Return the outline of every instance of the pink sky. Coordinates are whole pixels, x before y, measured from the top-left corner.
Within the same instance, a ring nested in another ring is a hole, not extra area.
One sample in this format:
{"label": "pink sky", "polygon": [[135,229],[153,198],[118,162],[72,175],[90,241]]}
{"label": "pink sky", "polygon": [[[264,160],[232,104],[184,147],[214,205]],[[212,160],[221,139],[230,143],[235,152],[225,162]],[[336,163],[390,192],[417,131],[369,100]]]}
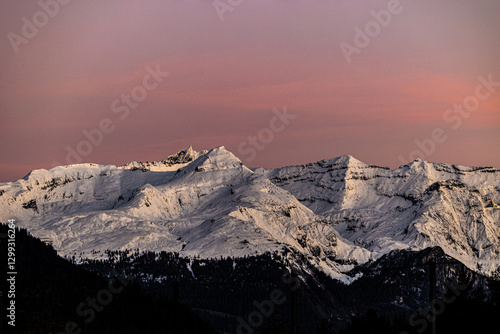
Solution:
{"label": "pink sky", "polygon": [[[500,83],[500,1],[402,1],[388,23],[370,38],[370,43],[346,60],[340,46],[344,42],[354,46],[355,28],[365,29],[366,24],[375,20],[370,11],[386,10],[390,1],[326,1],[244,0],[220,18],[211,1],[119,0],[74,0],[57,8],[35,35],[15,47],[11,44],[12,34],[23,37],[23,18],[44,20],[38,1],[6,1],[0,14],[0,33],[3,37],[0,46],[0,182],[14,181],[34,169],[73,162],[67,159],[68,148],[75,150],[86,138],[81,132],[98,128],[103,119],[111,122],[113,130],[103,134],[101,144],[93,145],[81,161],[120,165],[132,160],[159,160],[192,144],[197,151],[223,145],[250,167],[274,167],[306,163],[348,154],[368,163],[394,168],[418,156],[416,142],[428,143],[421,155],[424,160],[500,168],[500,86],[478,88],[481,77]],[[170,73],[122,120],[111,106],[116,99],[142,85],[148,67]],[[275,110],[285,107],[294,117],[252,156],[240,147],[250,147],[248,137],[268,132]],[[475,99],[480,104],[466,117],[446,110]],[[446,139],[431,144],[433,130],[440,128]],[[478,90],[489,97],[480,100],[475,97]],[[41,0],[50,4],[56,0]]]}

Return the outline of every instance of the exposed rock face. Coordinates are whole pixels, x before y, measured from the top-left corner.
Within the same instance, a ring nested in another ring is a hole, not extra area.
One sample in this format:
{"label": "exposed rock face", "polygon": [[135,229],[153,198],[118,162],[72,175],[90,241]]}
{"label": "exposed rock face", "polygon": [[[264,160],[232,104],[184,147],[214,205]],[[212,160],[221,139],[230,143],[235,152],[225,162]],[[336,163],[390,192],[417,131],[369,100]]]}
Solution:
{"label": "exposed rock face", "polygon": [[36,170],[16,182],[0,184],[0,221],[16,217],[20,226],[25,227],[34,235],[51,241],[61,255],[92,257],[104,256],[105,249],[118,250],[130,249],[175,251],[187,256],[215,257],[224,256],[242,256],[292,249],[329,275],[348,282],[352,279],[343,274],[355,266],[380,257],[396,249],[418,250],[437,246],[472,269],[491,275],[500,265],[500,172],[492,168],[477,168],[433,163],[417,160],[395,170],[369,165],[347,156],[304,165],[268,170],[262,169],[250,170],[235,156],[223,147],[197,153],[190,147],[159,162],[133,162],[121,167],[107,165],[85,164],[56,167],[49,170]]}

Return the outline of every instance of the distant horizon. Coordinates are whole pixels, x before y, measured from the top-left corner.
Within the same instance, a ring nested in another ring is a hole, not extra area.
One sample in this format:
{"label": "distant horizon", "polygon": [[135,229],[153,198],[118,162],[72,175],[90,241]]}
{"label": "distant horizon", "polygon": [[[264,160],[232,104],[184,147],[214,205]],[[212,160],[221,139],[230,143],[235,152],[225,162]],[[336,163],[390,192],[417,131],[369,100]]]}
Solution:
{"label": "distant horizon", "polygon": [[500,1],[460,1],[438,0],[430,2],[400,0],[296,2],[279,0],[261,1],[215,1],[133,0],[85,1],[42,0],[6,2],[0,15],[0,136],[0,182],[10,182],[21,178],[32,170],[83,161],[118,165],[134,160],[152,160],[190,145],[197,149],[223,145],[241,159],[245,165],[269,168],[303,164],[349,154],[364,162],[393,169],[417,158],[443,163],[500,168],[500,44],[495,32],[500,31]]}
{"label": "distant horizon", "polygon": [[[350,156],[362,162],[373,166],[385,168],[387,167],[393,170],[397,169],[418,159],[431,163],[438,163],[468,167],[489,167],[500,170],[500,168],[496,166],[482,166],[470,165],[459,163],[450,163],[438,161],[433,161],[419,158],[397,166],[392,166],[375,164],[362,160],[351,154],[343,154],[338,156],[322,158],[318,160],[301,163],[284,165],[271,167],[259,166],[254,166],[246,164],[242,161],[245,166],[252,169],[260,168],[271,169],[304,165],[311,163],[315,163],[324,160],[330,160],[342,157],[343,156]],[[140,160],[134,159],[120,163],[100,163],[92,161],[84,161],[77,164],[70,164],[68,165],[89,164],[106,165],[120,167],[135,161],[139,163],[154,162],[160,162],[167,157],[172,156],[180,152],[189,148],[189,146],[179,150],[176,152],[166,155],[160,159]],[[68,166],[64,164],[61,165],[45,167],[31,169],[16,179],[12,180],[0,181],[0,183],[6,183],[18,181],[26,176],[34,170],[43,169],[48,170],[55,167],[64,166]],[[194,147],[192,147],[194,151],[199,152],[205,150],[209,151],[219,147],[225,147],[227,151],[232,153],[241,160],[241,158],[231,150],[227,149],[226,145],[220,145],[215,147],[198,149]]]}

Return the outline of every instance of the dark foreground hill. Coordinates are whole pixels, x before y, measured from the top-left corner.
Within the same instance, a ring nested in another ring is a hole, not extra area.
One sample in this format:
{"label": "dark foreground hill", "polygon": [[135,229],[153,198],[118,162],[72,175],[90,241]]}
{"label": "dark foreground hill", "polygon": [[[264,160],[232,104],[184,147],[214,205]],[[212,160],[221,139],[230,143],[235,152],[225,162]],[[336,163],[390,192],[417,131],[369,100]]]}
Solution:
{"label": "dark foreground hill", "polygon": [[[307,263],[306,259],[291,251],[282,254],[272,253],[242,258],[194,259],[183,258],[176,253],[108,252],[109,259],[105,261],[88,261],[83,267],[105,273],[115,268],[139,279],[144,289],[158,298],[173,298],[190,307],[214,327],[223,333],[295,333],[329,333],[427,333],[435,322],[438,329],[453,328],[460,334],[464,328],[486,328],[496,322],[495,314],[499,311],[498,282],[469,270],[460,262],[448,256],[440,248],[436,247],[417,252],[407,251],[394,251],[373,262],[357,267],[350,275],[360,277],[348,286],[331,278]],[[364,328],[370,331],[359,331]]]}
{"label": "dark foreground hill", "polygon": [[123,276],[119,273],[111,274],[107,277],[86,270],[58,256],[52,247],[27,234],[26,230],[16,230],[15,252],[16,260],[15,300],[16,310],[15,327],[8,325],[5,313],[6,306],[9,301],[7,281],[4,277],[8,271],[6,258],[7,252],[7,225],[0,224],[0,247],[1,259],[0,263],[2,300],[2,322],[1,333],[53,333],[94,333],[98,334],[127,333],[215,333],[211,328],[196,316],[186,307],[166,299],[159,300],[145,294],[132,278]]}
{"label": "dark foreground hill", "polygon": [[[108,252],[108,261],[91,261],[78,265],[58,256],[52,247],[31,236],[24,230],[16,230],[16,330],[6,324],[8,319],[2,314],[2,333],[216,333],[209,326],[222,333],[295,333],[352,333],[430,333],[432,326],[436,323],[436,333],[482,333],[496,326],[499,312],[499,282],[468,270],[464,265],[448,256],[439,248],[431,248],[420,252],[394,251],[375,261],[358,267],[350,274],[360,277],[350,285],[343,284],[308,265],[306,260],[293,252],[280,254],[272,253],[242,258],[192,259],[184,258],[175,253],[158,253]],[[0,245],[2,278],[8,272],[6,239],[2,237]],[[6,279],[1,279],[3,313],[8,301]],[[7,234],[7,225],[0,225],[0,235]],[[301,267],[292,267],[299,262]]]}

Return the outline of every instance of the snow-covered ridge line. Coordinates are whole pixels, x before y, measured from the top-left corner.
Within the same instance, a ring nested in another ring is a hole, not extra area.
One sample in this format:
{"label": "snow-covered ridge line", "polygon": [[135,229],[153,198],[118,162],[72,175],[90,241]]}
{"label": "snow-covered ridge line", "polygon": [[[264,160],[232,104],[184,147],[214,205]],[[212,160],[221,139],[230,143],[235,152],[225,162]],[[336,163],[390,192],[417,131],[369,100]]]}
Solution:
{"label": "snow-covered ridge line", "polygon": [[120,167],[112,165],[82,164],[56,167],[49,170],[35,170],[19,181],[0,184],[0,221],[14,217],[34,235],[50,241],[61,255],[91,257],[107,249],[115,250],[134,249],[157,251],[174,251],[186,256],[216,257],[221,256],[242,256],[283,250],[284,246],[293,249],[333,277],[348,281],[344,274],[356,265],[377,258],[395,249],[420,249],[437,246],[475,270],[490,274],[500,265],[500,171],[490,167],[470,167],[429,162],[418,160],[393,170],[364,163],[348,155],[299,166],[292,166],[268,170],[261,168],[250,170],[238,158],[221,146],[208,151],[196,152],[190,147],[157,162],[132,162]]}
{"label": "snow-covered ridge line", "polygon": [[365,164],[347,156],[304,165],[279,168],[271,170],[260,169],[256,170],[279,186],[289,191],[305,205],[318,214],[329,218],[341,235],[355,244],[370,250],[376,259],[394,249],[413,248],[417,250],[439,245],[448,254],[467,264],[470,268],[485,273],[493,272],[500,264],[500,175],[498,170],[491,167],[470,167],[429,162],[417,160],[393,170]]}

